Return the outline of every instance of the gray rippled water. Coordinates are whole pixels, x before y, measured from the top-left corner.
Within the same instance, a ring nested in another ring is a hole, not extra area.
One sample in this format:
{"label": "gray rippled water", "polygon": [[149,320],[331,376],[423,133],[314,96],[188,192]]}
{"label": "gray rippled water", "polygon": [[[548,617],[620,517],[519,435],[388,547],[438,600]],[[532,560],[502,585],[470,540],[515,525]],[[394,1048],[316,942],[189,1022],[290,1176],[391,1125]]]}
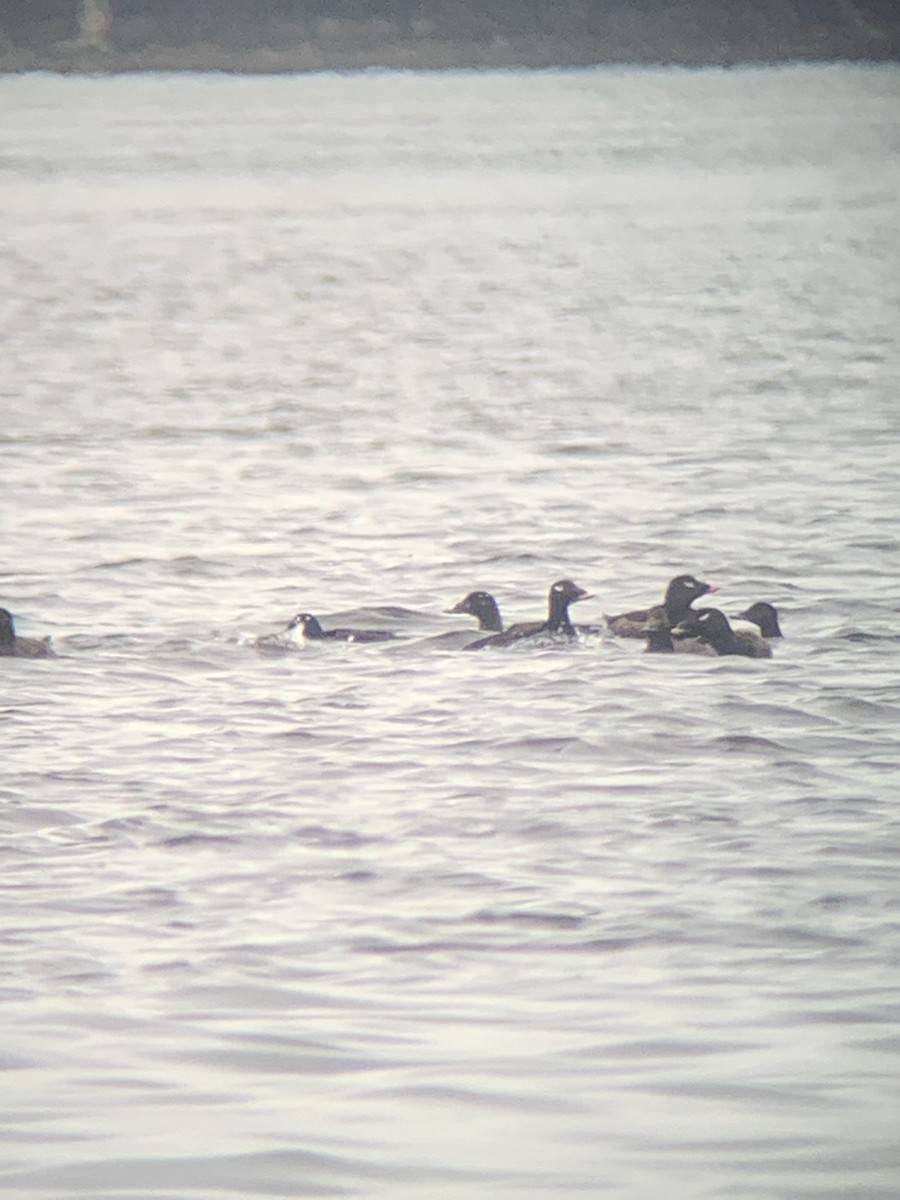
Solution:
{"label": "gray rippled water", "polygon": [[[2,1197],[221,1200],[222,1196],[893,1197],[897,1196],[900,696],[899,127],[896,67],[241,77],[5,78],[0,85],[3,574],[1,598],[25,635],[52,633],[58,658],[1,660]],[[549,583],[567,575],[596,595],[573,610],[584,622],[656,599],[681,570],[714,580],[726,612],[763,598],[778,605],[786,635],[769,661],[645,655],[640,644],[593,634],[575,643],[461,654],[454,633],[473,624],[444,611],[475,586],[493,591],[510,621],[542,615]],[[284,645],[268,641],[302,608],[324,620],[396,630],[392,643]]]}

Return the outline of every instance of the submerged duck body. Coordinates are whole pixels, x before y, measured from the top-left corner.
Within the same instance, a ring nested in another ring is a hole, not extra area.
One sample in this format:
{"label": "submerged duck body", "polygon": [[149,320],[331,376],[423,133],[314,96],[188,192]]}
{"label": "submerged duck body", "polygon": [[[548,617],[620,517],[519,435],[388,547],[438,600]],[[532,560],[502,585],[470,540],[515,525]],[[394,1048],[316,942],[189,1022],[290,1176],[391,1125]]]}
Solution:
{"label": "submerged duck body", "polygon": [[36,658],[55,656],[51,643],[50,637],[38,638],[21,637],[16,634],[14,622],[12,614],[6,608],[0,608],[0,656]]}
{"label": "submerged duck body", "polygon": [[328,640],[352,643],[375,643],[394,639],[396,635],[392,632],[383,630],[362,630],[343,628],[325,630],[317,618],[310,613],[300,613],[292,619],[288,626],[288,632],[309,640]]}
{"label": "submerged duck body", "polygon": [[677,640],[686,638],[696,639],[700,647],[709,647],[707,652],[720,656],[732,655],[756,658],[772,658],[772,649],[761,634],[748,631],[735,631],[725,615],[718,609],[708,608],[691,612],[671,630],[672,637]]}
{"label": "submerged duck body", "polygon": [[577,632],[569,618],[568,609],[571,603],[590,598],[591,594],[570,580],[559,580],[551,586],[548,596],[548,616],[546,620],[516,624],[506,631],[479,639],[465,647],[469,651],[488,647],[501,648],[531,638],[546,636],[560,636],[571,639],[577,637]]}
{"label": "submerged duck body", "polygon": [[646,653],[673,653],[676,649],[664,611],[655,616],[651,616],[645,625],[642,634],[646,641]]}
{"label": "submerged duck body", "polygon": [[467,614],[476,618],[479,630],[491,633],[499,633],[503,631],[503,626],[499,608],[495,599],[490,593],[483,591],[472,591],[451,608],[446,611],[450,614]]}
{"label": "submerged duck body", "polygon": [[670,628],[677,624],[689,611],[693,601],[704,595],[717,590],[716,585],[701,581],[689,574],[682,574],[669,581],[662,604],[645,609],[605,617],[610,632],[616,636],[637,638],[644,637],[647,626],[655,622],[664,621]]}

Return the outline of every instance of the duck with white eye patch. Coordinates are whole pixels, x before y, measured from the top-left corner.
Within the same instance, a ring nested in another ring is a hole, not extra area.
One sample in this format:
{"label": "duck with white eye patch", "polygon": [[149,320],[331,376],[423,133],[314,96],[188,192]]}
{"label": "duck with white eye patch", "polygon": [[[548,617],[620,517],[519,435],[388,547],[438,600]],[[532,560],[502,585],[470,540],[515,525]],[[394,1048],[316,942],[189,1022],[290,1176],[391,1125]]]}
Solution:
{"label": "duck with white eye patch", "polygon": [[650,617],[643,629],[643,635],[646,641],[645,652],[650,653],[674,653],[676,648],[668,622],[663,613]]}
{"label": "duck with white eye patch", "polygon": [[701,647],[708,647],[706,653],[716,656],[734,655],[756,658],[772,658],[772,649],[760,633],[733,629],[725,615],[718,609],[708,608],[694,611],[670,630],[675,641],[685,638],[696,639]]}
{"label": "duck with white eye patch", "polygon": [[548,595],[548,618],[544,621],[536,621],[517,624],[504,632],[480,639],[466,646],[466,650],[477,650],[485,648],[501,648],[527,639],[548,636],[576,639],[577,632],[569,617],[568,609],[571,604],[581,600],[592,598],[592,594],[568,579],[558,581],[551,586]]}
{"label": "duck with white eye patch", "polygon": [[648,621],[643,631],[646,644],[645,653],[676,653],[681,654],[690,653],[708,656],[713,653],[708,645],[701,643],[697,637],[693,636],[674,637],[664,612],[660,611]]}
{"label": "duck with white eye patch", "polygon": [[394,639],[397,634],[385,630],[338,628],[325,631],[317,618],[310,613],[300,613],[293,618],[288,626],[288,633],[295,637],[311,641],[339,641],[349,643],[375,643]]}
{"label": "duck with white eye patch", "polygon": [[645,631],[651,623],[657,631],[662,629],[661,621],[670,629],[690,612],[693,601],[704,595],[718,590],[717,586],[700,580],[689,574],[682,574],[672,579],[667,586],[662,604],[648,608],[605,617],[609,632],[618,637],[634,638],[645,637]]}

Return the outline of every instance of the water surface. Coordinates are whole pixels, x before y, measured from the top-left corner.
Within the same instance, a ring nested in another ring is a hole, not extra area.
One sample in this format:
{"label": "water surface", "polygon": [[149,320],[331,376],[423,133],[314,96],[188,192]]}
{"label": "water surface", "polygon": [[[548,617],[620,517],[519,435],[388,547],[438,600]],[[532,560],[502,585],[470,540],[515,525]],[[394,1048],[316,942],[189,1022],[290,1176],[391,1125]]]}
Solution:
{"label": "water surface", "polygon": [[[6,78],[1,84],[3,594],[23,634],[53,633],[58,659],[2,661],[3,1162],[0,1195],[52,1200],[81,1196],[198,1200],[281,1196],[448,1197],[896,1197],[898,1189],[898,873],[900,457],[897,69],[837,68],[267,77]],[[687,569],[716,582],[726,612],[763,598],[778,604],[786,636],[770,662],[643,655],[639,644],[592,636],[575,644],[466,655],[443,635],[470,624],[443,612],[472,587],[491,589],[510,621],[542,615],[549,583],[567,575],[597,595],[577,609],[583,621],[659,599],[669,577]],[[401,633],[394,645],[273,648],[259,644],[298,611]]]}

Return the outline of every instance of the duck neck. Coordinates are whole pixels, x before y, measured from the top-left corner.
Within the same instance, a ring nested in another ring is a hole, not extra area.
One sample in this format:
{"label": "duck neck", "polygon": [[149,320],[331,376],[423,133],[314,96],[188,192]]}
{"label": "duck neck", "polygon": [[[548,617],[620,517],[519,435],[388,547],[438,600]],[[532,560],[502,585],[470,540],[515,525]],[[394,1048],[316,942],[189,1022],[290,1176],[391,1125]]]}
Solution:
{"label": "duck neck", "polygon": [[547,626],[548,632],[553,633],[561,632],[572,636],[575,631],[570,619],[568,611],[569,601],[555,594],[551,596]]}
{"label": "duck neck", "polygon": [[735,655],[741,654],[741,649],[732,629],[727,626],[716,630],[712,636],[706,636],[700,639],[709,642],[720,656]]}
{"label": "duck neck", "polygon": [[758,618],[754,622],[759,627],[761,635],[765,638],[780,638],[782,635],[778,622],[777,617],[774,612],[765,611],[760,613]]}
{"label": "duck neck", "polygon": [[686,597],[675,595],[670,596],[667,592],[663,605],[666,614],[666,618],[670,628],[677,624],[691,612],[690,606],[695,596]]}
{"label": "duck neck", "polygon": [[493,604],[485,607],[485,610],[481,613],[479,621],[479,628],[484,631],[498,633],[503,631],[503,625],[497,605]]}

